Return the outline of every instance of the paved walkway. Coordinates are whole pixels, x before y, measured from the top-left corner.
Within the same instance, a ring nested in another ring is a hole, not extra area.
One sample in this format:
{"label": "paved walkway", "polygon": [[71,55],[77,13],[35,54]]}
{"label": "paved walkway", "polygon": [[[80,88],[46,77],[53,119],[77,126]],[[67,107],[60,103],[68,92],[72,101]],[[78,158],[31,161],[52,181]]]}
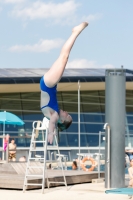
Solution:
{"label": "paved walkway", "polygon": [[50,188],[49,190],[47,189],[45,189],[45,194],[41,194],[41,190],[34,190],[26,191],[24,194],[22,191],[12,190],[4,190],[0,189],[0,199],[9,200],[82,200],[113,200],[111,199],[118,200],[124,200],[129,199],[127,195],[121,195],[105,194],[105,192],[104,183],[89,183],[85,184],[80,184],[69,186],[67,191],[65,186],[59,187]]}

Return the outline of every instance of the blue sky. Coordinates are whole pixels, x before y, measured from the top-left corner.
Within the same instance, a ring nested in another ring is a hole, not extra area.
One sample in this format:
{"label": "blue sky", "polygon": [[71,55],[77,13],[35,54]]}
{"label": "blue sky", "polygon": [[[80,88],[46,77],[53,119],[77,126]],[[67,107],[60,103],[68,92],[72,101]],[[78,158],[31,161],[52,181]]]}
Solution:
{"label": "blue sky", "polygon": [[0,68],[49,68],[58,57],[62,46],[65,41],[69,36],[73,27],[83,21],[88,21],[89,25],[78,38],[71,52],[67,66],[69,68],[108,68],[112,67],[119,68],[124,64],[124,68],[133,69],[133,0],[52,0],[0,0]]}

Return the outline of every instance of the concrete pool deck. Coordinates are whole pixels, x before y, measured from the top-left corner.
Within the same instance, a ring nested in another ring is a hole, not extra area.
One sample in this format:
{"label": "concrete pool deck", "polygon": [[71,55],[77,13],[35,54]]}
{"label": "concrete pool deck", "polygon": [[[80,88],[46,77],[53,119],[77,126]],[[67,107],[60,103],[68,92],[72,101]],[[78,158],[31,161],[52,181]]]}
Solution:
{"label": "concrete pool deck", "polygon": [[128,196],[127,195],[105,194],[105,192],[104,183],[88,183],[84,184],[80,184],[68,186],[68,190],[67,191],[65,186],[59,187],[54,187],[49,189],[45,189],[45,193],[43,194],[42,194],[40,189],[25,191],[27,192],[23,193],[22,190],[8,190],[0,189],[0,199],[9,200],[30,200],[28,199],[37,200],[61,200],[82,200],[113,200],[111,199],[120,200],[124,200],[128,199]]}

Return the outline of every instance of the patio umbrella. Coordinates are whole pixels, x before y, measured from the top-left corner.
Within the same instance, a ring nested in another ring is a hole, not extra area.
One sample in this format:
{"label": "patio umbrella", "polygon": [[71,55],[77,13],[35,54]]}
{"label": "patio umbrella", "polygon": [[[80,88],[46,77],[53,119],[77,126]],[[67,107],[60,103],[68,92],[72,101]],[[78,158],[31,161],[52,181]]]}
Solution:
{"label": "patio umbrella", "polygon": [[3,135],[5,135],[5,124],[17,125],[21,125],[19,126],[24,125],[24,122],[17,116],[9,112],[3,111],[5,112],[0,112],[0,123],[3,124]]}
{"label": "patio umbrella", "polygon": [[0,123],[5,124],[20,125],[24,125],[24,122],[17,116],[9,112],[3,111],[5,112],[0,112]]}
{"label": "patio umbrella", "polygon": [[5,134],[5,124],[17,125],[21,125],[19,126],[24,125],[24,122],[17,116],[9,112],[3,111],[4,112],[0,112],[0,124],[3,124],[3,137]]}

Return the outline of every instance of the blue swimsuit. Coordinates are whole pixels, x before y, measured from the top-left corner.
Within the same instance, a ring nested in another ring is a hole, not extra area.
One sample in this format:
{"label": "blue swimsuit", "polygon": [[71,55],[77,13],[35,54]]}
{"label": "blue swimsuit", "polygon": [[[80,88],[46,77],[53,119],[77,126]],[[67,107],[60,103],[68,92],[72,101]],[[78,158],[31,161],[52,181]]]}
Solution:
{"label": "blue swimsuit", "polygon": [[47,87],[45,83],[44,82],[44,78],[42,77],[40,81],[40,89],[45,92],[47,92],[50,98],[50,99],[47,105],[41,107],[41,109],[46,108],[44,107],[49,107],[56,111],[58,114],[59,112],[59,108],[57,100],[57,95],[56,97],[57,92],[56,87],[57,89],[57,85],[55,85],[55,86],[51,88]]}

